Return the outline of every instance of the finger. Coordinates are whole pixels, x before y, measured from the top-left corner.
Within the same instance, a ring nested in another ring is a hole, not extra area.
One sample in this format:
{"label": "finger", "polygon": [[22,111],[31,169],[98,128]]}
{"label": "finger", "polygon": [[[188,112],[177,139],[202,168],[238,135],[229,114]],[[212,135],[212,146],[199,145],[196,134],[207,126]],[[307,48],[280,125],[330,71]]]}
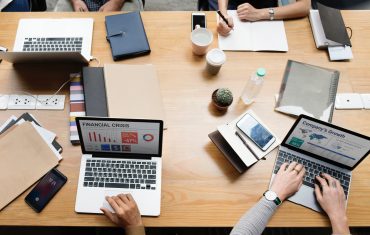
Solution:
{"label": "finger", "polygon": [[112,197],[106,197],[106,199],[110,205],[116,213],[120,211],[120,207],[118,205],[115,200],[112,199]]}
{"label": "finger", "polygon": [[134,206],[137,206],[136,202],[131,194],[130,193],[126,195],[130,202],[134,204],[136,205]]}
{"label": "finger", "polygon": [[286,171],[289,172],[293,171],[293,170],[297,164],[297,162],[291,162],[288,167]]}
{"label": "finger", "polygon": [[326,186],[327,188],[328,184],[327,181],[319,176],[316,176],[316,178],[319,182],[321,186],[322,187]]}
{"label": "finger", "polygon": [[278,174],[282,174],[286,169],[288,165],[288,163],[283,163],[280,167],[279,172],[278,170]]}
{"label": "finger", "polygon": [[126,194],[119,194],[118,197],[126,204],[130,203],[129,202],[129,200]]}
{"label": "finger", "polygon": [[341,185],[340,181],[336,179],[335,178],[335,182],[338,189],[341,194],[345,196],[344,190],[342,186]]}
{"label": "finger", "polygon": [[298,174],[298,176],[302,182],[305,175],[306,171],[304,168],[300,170]]}
{"label": "finger", "polygon": [[100,209],[104,214],[106,216],[112,221],[116,220],[115,219],[115,215],[107,209],[105,208],[100,208]]}
{"label": "finger", "polygon": [[323,196],[322,197],[322,193],[318,185],[316,183],[315,185],[315,193],[316,197],[319,202],[321,201]]}
{"label": "finger", "polygon": [[293,169],[295,169],[299,172],[303,169],[303,165],[301,164],[297,164],[295,168]]}
{"label": "finger", "polygon": [[113,199],[117,204],[120,208],[124,209],[126,206],[124,201],[122,200],[121,199],[119,196],[115,196],[111,198],[113,198]]}

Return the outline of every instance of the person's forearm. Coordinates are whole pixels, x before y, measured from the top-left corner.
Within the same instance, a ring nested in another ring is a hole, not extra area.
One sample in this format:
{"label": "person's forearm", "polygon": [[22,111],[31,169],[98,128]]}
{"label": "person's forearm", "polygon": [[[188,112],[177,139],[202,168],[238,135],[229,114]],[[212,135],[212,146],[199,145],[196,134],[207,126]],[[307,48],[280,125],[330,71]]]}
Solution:
{"label": "person's forearm", "polygon": [[[275,20],[287,19],[298,18],[307,16],[310,9],[311,1],[309,0],[303,0],[292,3],[288,5],[275,8],[274,17]],[[260,8],[261,20],[269,20],[270,18],[269,12],[269,8],[263,8],[265,9],[261,9]]]}
{"label": "person's forearm", "polygon": [[227,12],[228,6],[228,0],[218,0],[218,6],[220,11],[224,14],[228,13]]}
{"label": "person's forearm", "polygon": [[246,235],[252,235],[261,234],[264,230],[268,222],[276,210],[277,206],[274,202],[266,200],[263,196],[259,202],[242,216],[238,222],[231,231],[230,235],[237,235],[241,234]]}
{"label": "person's forearm", "polygon": [[346,216],[337,216],[339,217],[330,218],[331,223],[332,227],[332,234],[335,235],[349,235],[350,233],[349,227],[348,225],[348,221]]}
{"label": "person's forearm", "polygon": [[145,230],[144,226],[133,226],[129,227],[126,227],[125,230],[125,234],[128,235],[145,235]]}

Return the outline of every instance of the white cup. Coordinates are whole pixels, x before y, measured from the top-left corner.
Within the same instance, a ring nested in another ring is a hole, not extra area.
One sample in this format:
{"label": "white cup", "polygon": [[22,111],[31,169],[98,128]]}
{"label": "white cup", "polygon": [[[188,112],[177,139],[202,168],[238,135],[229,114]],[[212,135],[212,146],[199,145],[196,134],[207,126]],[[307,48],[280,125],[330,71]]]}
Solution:
{"label": "white cup", "polygon": [[214,48],[207,53],[206,58],[207,63],[206,68],[206,69],[209,73],[213,75],[217,74],[220,70],[222,66],[226,61],[226,56],[224,52],[220,49],[216,48]]}
{"label": "white cup", "polygon": [[206,54],[208,48],[211,43],[212,43],[213,39],[213,33],[209,30],[205,28],[196,28],[196,29],[192,31],[191,35],[192,47],[193,53],[197,55],[202,55]]}

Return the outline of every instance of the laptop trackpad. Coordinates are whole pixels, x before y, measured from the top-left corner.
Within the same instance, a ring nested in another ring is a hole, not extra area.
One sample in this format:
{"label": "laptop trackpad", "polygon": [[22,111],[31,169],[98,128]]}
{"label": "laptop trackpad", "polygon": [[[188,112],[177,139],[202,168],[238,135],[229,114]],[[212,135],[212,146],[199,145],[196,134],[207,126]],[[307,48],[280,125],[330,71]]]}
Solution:
{"label": "laptop trackpad", "polygon": [[127,192],[119,190],[108,190],[104,192],[105,195],[103,199],[102,207],[107,208],[110,212],[115,213],[113,209],[110,205],[105,199],[106,196],[116,196],[121,193],[126,194],[130,192]]}
{"label": "laptop trackpad", "polygon": [[292,196],[288,199],[290,201],[304,206],[314,210],[318,212],[323,212],[323,211],[318,203],[316,199],[315,193],[313,188],[303,185],[302,185],[299,191]]}

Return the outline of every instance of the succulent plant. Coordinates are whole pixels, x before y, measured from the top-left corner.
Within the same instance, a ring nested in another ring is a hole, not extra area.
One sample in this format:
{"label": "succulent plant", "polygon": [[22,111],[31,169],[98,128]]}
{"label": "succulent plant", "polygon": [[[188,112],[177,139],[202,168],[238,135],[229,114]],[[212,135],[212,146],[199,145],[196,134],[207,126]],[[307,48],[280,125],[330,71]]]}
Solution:
{"label": "succulent plant", "polygon": [[215,103],[216,101],[218,105],[223,106],[229,106],[233,101],[233,95],[231,91],[229,89],[225,88],[221,88],[219,89],[218,89],[215,95]]}

